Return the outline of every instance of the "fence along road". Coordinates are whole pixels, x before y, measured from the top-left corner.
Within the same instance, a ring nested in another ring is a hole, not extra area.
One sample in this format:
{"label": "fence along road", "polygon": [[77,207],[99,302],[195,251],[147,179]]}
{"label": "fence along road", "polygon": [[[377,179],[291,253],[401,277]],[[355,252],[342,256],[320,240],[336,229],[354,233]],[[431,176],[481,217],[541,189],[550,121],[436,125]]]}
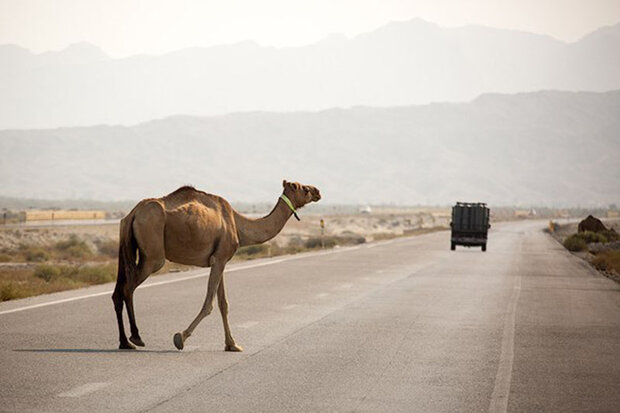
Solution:
{"label": "fence along road", "polygon": [[495,224],[489,235],[488,251],[459,248],[449,252],[449,234],[445,232],[320,253],[255,261],[231,266],[226,276],[233,334],[245,353],[225,353],[220,315],[217,309],[200,325],[181,353],[172,347],[172,333],[185,327],[201,307],[206,287],[205,270],[154,277],[135,296],[138,323],[147,348],[133,352],[117,351],[116,323],[108,285],[0,304],[0,400],[3,411],[176,411],[183,410],[276,411],[327,410],[348,411],[614,411],[620,403],[620,359],[620,289],[541,232],[544,222]]}

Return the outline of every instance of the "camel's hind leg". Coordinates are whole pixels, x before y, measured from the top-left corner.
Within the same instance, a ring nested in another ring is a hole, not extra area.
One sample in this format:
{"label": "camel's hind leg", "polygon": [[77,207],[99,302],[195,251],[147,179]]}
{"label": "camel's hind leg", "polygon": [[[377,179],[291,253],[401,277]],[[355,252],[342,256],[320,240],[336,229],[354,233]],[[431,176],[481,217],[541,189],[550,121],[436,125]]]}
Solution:
{"label": "camel's hind leg", "polygon": [[117,320],[119,332],[119,349],[136,349],[128,340],[125,333],[123,319],[122,315],[124,298],[124,292],[125,280],[118,279],[112,298],[113,299]]}
{"label": "camel's hind leg", "polygon": [[133,299],[134,292],[137,287],[148,278],[148,276],[162,268],[165,262],[165,258],[161,257],[155,259],[144,257],[141,252],[138,268],[138,279],[136,283],[129,286],[125,296],[125,303],[127,307],[131,333],[129,340],[134,344],[142,347],[145,345],[139,334],[139,330],[136,323]]}
{"label": "camel's hind leg", "polygon": [[230,351],[239,352],[243,351],[242,347],[236,344],[232,336],[228,320],[228,304],[225,287],[224,277],[222,276],[218,289],[218,305],[222,318],[225,334],[225,351]]}
{"label": "camel's hind leg", "polygon": [[153,202],[144,206],[133,222],[134,235],[138,244],[139,254],[139,258],[137,272],[137,278],[128,282],[124,292],[124,299],[127,309],[129,319],[131,334],[129,340],[140,347],[145,345],[140,336],[135,318],[135,314],[133,302],[133,295],[136,288],[147,279],[149,275],[162,268],[165,262],[164,237],[165,214],[162,207],[157,203]]}

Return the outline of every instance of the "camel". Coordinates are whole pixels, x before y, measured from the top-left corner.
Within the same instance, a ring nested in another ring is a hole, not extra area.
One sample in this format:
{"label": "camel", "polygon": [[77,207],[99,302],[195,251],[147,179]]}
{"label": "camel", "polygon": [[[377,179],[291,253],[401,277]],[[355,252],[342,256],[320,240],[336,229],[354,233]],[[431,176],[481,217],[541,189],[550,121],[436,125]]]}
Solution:
{"label": "camel", "polygon": [[[136,324],[133,299],[134,290],[152,274],[164,265],[165,259],[182,264],[211,268],[205,301],[197,316],[185,330],[174,334],[173,343],[177,349],[182,350],[186,341],[200,322],[212,312],[216,291],[225,334],[225,351],[244,351],[233,339],[228,321],[228,304],[223,274],[227,263],[241,246],[264,243],[277,235],[293,214],[299,220],[296,210],[311,202],[322,199],[319,190],[312,186],[284,180],[282,193],[270,214],[258,219],[248,218],[235,211],[227,201],[221,197],[203,192],[189,186],[184,186],[163,197],[141,200],[126,217],[121,219],[117,281],[112,298],[118,322],[120,349],[135,349],[135,345],[141,347],[145,346]],[[122,316],[123,302],[127,309],[130,324],[131,336],[127,340]]]}

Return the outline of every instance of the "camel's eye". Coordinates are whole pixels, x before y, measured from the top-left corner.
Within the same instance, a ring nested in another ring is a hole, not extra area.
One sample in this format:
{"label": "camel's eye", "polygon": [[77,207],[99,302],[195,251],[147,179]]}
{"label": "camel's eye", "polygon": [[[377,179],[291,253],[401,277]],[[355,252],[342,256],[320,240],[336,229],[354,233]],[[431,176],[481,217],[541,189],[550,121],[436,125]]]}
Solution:
{"label": "camel's eye", "polygon": [[306,186],[304,186],[303,189],[305,193],[309,193],[310,192],[310,188]]}

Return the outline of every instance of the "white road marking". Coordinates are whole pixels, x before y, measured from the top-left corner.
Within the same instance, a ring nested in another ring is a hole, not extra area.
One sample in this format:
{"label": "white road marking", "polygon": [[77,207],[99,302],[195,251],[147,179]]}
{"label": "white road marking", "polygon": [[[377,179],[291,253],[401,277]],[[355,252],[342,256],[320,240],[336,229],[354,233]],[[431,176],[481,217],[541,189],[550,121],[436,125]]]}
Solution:
{"label": "white road marking", "polygon": [[336,288],[341,289],[349,289],[354,285],[350,283],[344,283],[346,284],[342,284],[338,287]]}
{"label": "white road marking", "polygon": [[521,276],[518,276],[515,281],[511,299],[506,313],[501,346],[501,353],[494,387],[488,412],[499,413],[503,413],[507,412],[508,402],[509,397],[514,356],[514,340],[517,305],[521,289]]}
{"label": "white road marking", "polygon": [[295,304],[291,304],[293,305],[287,305],[282,307],[283,310],[290,310],[297,307],[299,305]]}
{"label": "white road marking", "polygon": [[318,298],[323,298],[328,296],[330,294],[326,293],[320,293],[315,296]]}
{"label": "white road marking", "polygon": [[258,322],[256,321],[249,321],[244,323],[238,324],[235,326],[239,328],[243,328],[245,329],[250,328],[258,324]]}
{"label": "white road marking", "polygon": [[[351,251],[361,248],[360,246],[355,246],[336,249],[329,251],[316,253],[295,255],[283,258],[270,260],[265,262],[230,268],[225,270],[226,273],[245,270],[294,260],[333,254]],[[8,314],[38,308],[65,303],[91,298],[103,296],[112,294],[113,290],[107,291],[68,298],[21,307],[0,311],[0,315]],[[170,280],[152,282],[144,284],[137,288],[141,289],[170,284],[208,276],[210,271],[207,271],[189,276],[177,278]]]}
{"label": "white road marking", "polygon": [[89,383],[76,387],[65,392],[59,394],[58,397],[67,397],[74,398],[83,396],[94,392],[104,388],[110,385],[110,382],[92,382],[94,383]]}

